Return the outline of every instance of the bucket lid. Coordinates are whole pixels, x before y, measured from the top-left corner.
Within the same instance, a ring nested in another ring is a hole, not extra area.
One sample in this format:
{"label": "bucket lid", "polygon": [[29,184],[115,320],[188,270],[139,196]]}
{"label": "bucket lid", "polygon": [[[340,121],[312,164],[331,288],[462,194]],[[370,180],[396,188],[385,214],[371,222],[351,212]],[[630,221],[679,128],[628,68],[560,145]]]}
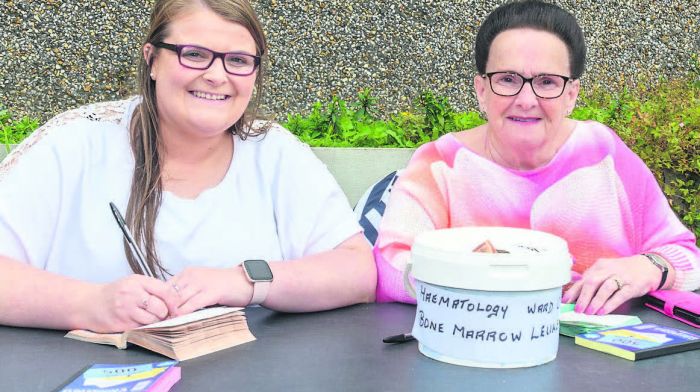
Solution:
{"label": "bucket lid", "polygon": [[[411,258],[413,277],[424,282],[449,287],[474,290],[497,291],[528,291],[541,290],[561,286],[569,282],[572,262],[566,241],[552,234],[533,230],[503,227],[463,227],[438,230],[423,233],[417,236],[412,247]],[[486,253],[473,251],[487,240],[497,249],[509,253]]]}

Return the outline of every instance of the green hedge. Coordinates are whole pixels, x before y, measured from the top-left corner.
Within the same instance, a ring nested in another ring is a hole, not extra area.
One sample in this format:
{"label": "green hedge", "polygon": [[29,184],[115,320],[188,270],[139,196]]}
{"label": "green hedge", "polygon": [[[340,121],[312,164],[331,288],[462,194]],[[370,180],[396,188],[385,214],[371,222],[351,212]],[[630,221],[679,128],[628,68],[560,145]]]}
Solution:
{"label": "green hedge", "polygon": [[17,144],[21,141],[38,127],[39,123],[37,119],[32,119],[28,117],[24,117],[19,119],[14,119],[10,113],[0,105],[0,143],[3,144],[7,152],[9,152],[9,144]]}
{"label": "green hedge", "polygon": [[377,107],[376,98],[371,95],[371,90],[365,89],[359,93],[357,99],[350,104],[334,95],[326,103],[316,102],[307,115],[295,114],[288,115],[287,122],[282,124],[309,145],[317,147],[392,147],[411,148],[416,147],[449,132],[472,128],[485,122],[477,112],[456,112],[445,97],[436,96],[431,92],[425,92],[415,100],[411,110],[392,115],[384,116]]}
{"label": "green hedge", "polygon": [[[700,240],[700,122],[700,61],[694,56],[688,79],[668,81],[664,80],[615,93],[596,88],[582,92],[577,107],[571,116],[576,119],[592,119],[608,125],[645,161],[662,185],[672,207],[685,224],[691,228]],[[360,92],[355,100],[349,103],[335,96],[324,102],[316,102],[307,114],[289,114],[284,125],[311,146],[352,147],[416,147],[449,132],[472,128],[485,122],[476,111],[459,112],[454,110],[446,98],[425,92],[415,99],[410,110],[391,115],[382,113],[368,88]],[[7,144],[16,144],[37,127],[38,121],[29,118],[13,119],[7,110],[0,109],[0,140]]]}

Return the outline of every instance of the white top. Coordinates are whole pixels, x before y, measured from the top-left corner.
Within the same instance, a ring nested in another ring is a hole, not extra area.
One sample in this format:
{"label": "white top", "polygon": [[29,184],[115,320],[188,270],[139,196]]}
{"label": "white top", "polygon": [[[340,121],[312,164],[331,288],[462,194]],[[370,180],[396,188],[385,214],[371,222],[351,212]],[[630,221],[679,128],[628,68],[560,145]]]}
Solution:
{"label": "white top", "polygon": [[[266,135],[242,140],[234,135],[235,153],[225,178],[216,186],[203,192],[193,201],[165,192],[155,227],[157,251],[164,267],[172,274],[177,274],[187,266],[227,267],[239,264],[246,259],[288,260],[331,249],[361,230],[340,187],[321,161],[317,159],[309,147],[279,125],[274,125]],[[109,201],[114,202],[123,214],[126,210],[133,168],[133,159],[128,142],[127,124],[136,101],[132,101],[119,124],[86,120],[79,120],[54,128],[24,152],[0,178],[0,254],[57,273],[92,282],[109,282],[131,273],[123,246],[123,236],[109,208]]]}

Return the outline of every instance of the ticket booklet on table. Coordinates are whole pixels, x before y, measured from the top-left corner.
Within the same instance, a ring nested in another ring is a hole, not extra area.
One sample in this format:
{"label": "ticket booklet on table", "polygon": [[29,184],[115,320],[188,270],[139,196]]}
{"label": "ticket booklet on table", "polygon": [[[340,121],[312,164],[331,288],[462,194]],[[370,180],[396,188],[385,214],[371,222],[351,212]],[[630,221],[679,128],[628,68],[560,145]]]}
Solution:
{"label": "ticket booklet on table", "polygon": [[177,361],[168,361],[164,362],[140,364],[94,364],[85,369],[54,392],[96,392],[100,391],[113,392],[168,392],[181,379],[181,370]]}
{"label": "ticket booklet on table", "polygon": [[179,361],[190,359],[255,340],[248,327],[247,321],[242,308],[226,307],[213,307],[199,310],[190,314],[147,325],[121,333],[111,333],[105,334],[84,330],[74,330],[67,333],[65,337],[87,342],[110,345],[124,350],[131,343]]}
{"label": "ticket booklet on table", "polygon": [[633,361],[686,351],[700,349],[700,335],[672,327],[648,323],[626,326],[577,335],[575,339],[575,344]]}

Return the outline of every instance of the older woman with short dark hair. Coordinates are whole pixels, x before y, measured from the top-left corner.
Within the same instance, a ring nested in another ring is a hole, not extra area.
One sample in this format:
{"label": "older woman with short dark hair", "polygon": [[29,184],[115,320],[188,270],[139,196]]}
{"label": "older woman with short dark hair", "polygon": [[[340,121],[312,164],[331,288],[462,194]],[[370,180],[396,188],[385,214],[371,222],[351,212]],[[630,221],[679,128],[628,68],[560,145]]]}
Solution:
{"label": "older woman with short dark hair", "polygon": [[590,314],[604,314],[612,311],[625,301],[658,289],[694,290],[700,286],[700,256],[695,237],[675,216],[651,172],[611,129],[594,121],[576,121],[569,118],[575,104],[585,63],[586,47],[581,29],[573,16],[557,6],[539,1],[519,1],[500,6],[487,17],[477,35],[475,50],[477,73],[474,84],[480,108],[486,115],[487,123],[471,130],[449,134],[419,148],[393,189],[375,249],[378,272],[378,301],[414,302],[404,291],[401,276],[409,258],[410,249],[416,235],[429,230],[466,226],[503,226],[533,229],[552,233],[565,239],[573,256],[575,281],[564,294],[562,301],[576,303],[576,310]]}

